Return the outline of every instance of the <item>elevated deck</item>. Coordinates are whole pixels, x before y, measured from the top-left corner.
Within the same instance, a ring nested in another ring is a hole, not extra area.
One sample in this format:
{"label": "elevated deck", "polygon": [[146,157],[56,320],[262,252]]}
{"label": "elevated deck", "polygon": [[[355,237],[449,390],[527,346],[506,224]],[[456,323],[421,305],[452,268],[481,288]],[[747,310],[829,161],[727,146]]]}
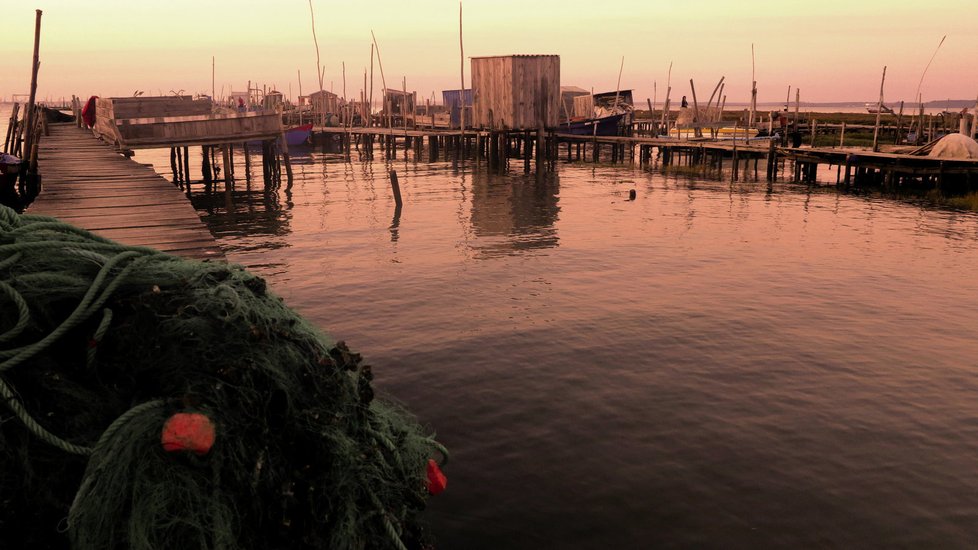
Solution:
{"label": "elevated deck", "polygon": [[193,100],[188,97],[139,97],[135,98],[99,98],[96,103],[96,118],[94,130],[104,139],[114,143],[119,149],[128,150],[147,148],[180,147],[195,145],[214,145],[278,139],[283,131],[281,114],[273,110],[262,112],[229,112],[213,113],[210,100]]}
{"label": "elevated deck", "polygon": [[187,258],[225,260],[223,253],[185,195],[176,187],[148,166],[127,158],[117,152],[113,146],[94,138],[90,131],[78,128],[74,123],[49,124],[50,135],[41,137],[38,153],[39,170],[42,177],[42,192],[28,209],[29,213],[55,217],[124,244],[146,246]]}

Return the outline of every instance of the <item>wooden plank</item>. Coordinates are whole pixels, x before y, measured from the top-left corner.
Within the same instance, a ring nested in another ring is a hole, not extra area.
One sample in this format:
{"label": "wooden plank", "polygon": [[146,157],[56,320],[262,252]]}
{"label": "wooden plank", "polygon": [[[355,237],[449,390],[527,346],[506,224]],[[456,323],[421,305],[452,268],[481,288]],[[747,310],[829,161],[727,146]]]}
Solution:
{"label": "wooden plank", "polygon": [[110,146],[97,142],[89,131],[80,129],[70,124],[49,124],[51,135],[40,141],[39,164],[43,180],[42,193],[28,209],[29,213],[52,216],[125,244],[152,247],[162,251],[196,259],[225,259],[222,252],[184,194],[170,182],[153,171],[151,167],[123,157],[114,152]]}

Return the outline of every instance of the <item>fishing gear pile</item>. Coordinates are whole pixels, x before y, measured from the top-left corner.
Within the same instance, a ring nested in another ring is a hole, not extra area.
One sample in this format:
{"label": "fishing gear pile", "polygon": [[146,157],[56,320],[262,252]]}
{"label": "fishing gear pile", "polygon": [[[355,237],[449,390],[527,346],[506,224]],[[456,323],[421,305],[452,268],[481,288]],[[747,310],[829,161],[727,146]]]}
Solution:
{"label": "fishing gear pile", "polygon": [[262,279],[233,264],[187,261],[151,249],[121,245],[51,218],[20,214],[0,205],[0,542],[3,547],[95,550],[180,548],[185,549],[301,549],[420,548],[429,543],[419,517],[428,497],[444,489],[443,466],[448,453],[403,410],[373,396],[371,368],[341,342],[334,343],[271,294]]}

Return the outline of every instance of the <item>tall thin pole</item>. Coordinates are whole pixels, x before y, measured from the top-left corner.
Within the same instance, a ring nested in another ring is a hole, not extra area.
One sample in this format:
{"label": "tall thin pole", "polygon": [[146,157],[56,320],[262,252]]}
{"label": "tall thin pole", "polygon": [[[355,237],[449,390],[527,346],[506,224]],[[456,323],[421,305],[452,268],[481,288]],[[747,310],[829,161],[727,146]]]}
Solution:
{"label": "tall thin pole", "polygon": [[879,151],[878,138],[881,114],[884,97],[884,87],[886,70],[886,66],[884,66],[882,75],[880,91],[876,113],[874,129],[873,146],[872,150],[875,152]]}
{"label": "tall thin pole", "polygon": [[36,97],[37,79],[39,67],[39,45],[42,10],[36,9],[36,17],[34,43],[31,80],[29,100],[27,110],[25,114],[25,120],[26,138],[24,143],[23,156],[29,159],[31,158],[33,141],[33,116]]}
{"label": "tall thin pole", "polygon": [[917,91],[915,95],[921,96],[920,89],[921,91],[922,83],[927,71],[932,63],[941,47],[946,39],[946,35],[944,35],[941,40],[939,44],[932,55],[928,63],[925,67],[922,73],[918,86]]}
{"label": "tall thin pole", "polygon": [[373,76],[374,62],[374,53],[375,47],[373,43],[371,43],[371,51],[370,78],[369,95],[369,99],[368,103],[372,115],[373,88],[374,80]]}
{"label": "tall thin pole", "polygon": [[462,1],[460,0],[459,5],[459,32],[460,54],[460,80],[461,86],[460,109],[460,121],[462,142],[464,143],[465,129],[465,95],[464,66],[463,28],[462,25]]}
{"label": "tall thin pole", "polygon": [[[379,49],[374,32],[371,29],[371,35],[373,40],[374,48],[375,52],[376,50],[378,64],[382,79],[382,84],[384,96],[384,103],[386,106],[386,82],[382,66],[382,62],[380,53]],[[388,113],[388,117],[390,118],[390,113]],[[389,119],[389,127],[390,125],[390,121]]]}
{"label": "tall thin pole", "polygon": [[311,17],[311,24],[315,47],[316,51],[317,67],[316,73],[319,78],[319,92],[323,91],[323,72],[321,71],[320,52],[316,35],[314,13],[312,0],[309,0],[309,4]]}
{"label": "tall thin pole", "polygon": [[624,56],[622,56],[618,78],[616,86],[616,93],[614,103],[612,110],[613,114],[616,108],[617,110],[620,91],[620,82],[623,69]]}
{"label": "tall thin pole", "polygon": [[757,89],[756,84],[755,55],[753,42],[751,46],[752,58],[752,88],[751,95],[750,112],[748,120],[748,129],[753,127],[756,108]]}
{"label": "tall thin pole", "polygon": [[671,83],[671,75],[672,63],[671,61],[667,75],[667,80],[666,97],[664,102],[661,120],[661,126],[663,126],[667,136],[668,134],[668,120],[670,105]]}
{"label": "tall thin pole", "polygon": [[215,69],[216,65],[215,56],[212,56],[212,101],[216,100],[215,93],[216,95],[216,90]]}

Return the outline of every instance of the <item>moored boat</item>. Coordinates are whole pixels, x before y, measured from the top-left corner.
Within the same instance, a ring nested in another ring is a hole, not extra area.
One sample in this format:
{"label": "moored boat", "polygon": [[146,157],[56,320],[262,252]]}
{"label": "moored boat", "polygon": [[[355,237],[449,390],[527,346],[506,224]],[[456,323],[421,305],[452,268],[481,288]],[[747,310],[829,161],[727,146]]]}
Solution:
{"label": "moored boat", "polygon": [[286,143],[290,146],[304,145],[310,143],[313,123],[303,125],[290,128],[285,131],[285,135]]}
{"label": "moored boat", "polygon": [[15,156],[0,152],[0,184],[12,186],[16,181],[21,169],[22,160]]}
{"label": "moored boat", "polygon": [[573,120],[560,124],[556,133],[575,135],[586,135],[609,136],[619,135],[622,122],[627,113],[620,113],[598,118],[594,118]]}
{"label": "moored boat", "polygon": [[894,113],[893,109],[885,105],[881,105],[879,109],[877,109],[877,104],[871,104],[867,103],[865,106],[869,114],[875,114],[878,112],[884,114],[892,114]]}

